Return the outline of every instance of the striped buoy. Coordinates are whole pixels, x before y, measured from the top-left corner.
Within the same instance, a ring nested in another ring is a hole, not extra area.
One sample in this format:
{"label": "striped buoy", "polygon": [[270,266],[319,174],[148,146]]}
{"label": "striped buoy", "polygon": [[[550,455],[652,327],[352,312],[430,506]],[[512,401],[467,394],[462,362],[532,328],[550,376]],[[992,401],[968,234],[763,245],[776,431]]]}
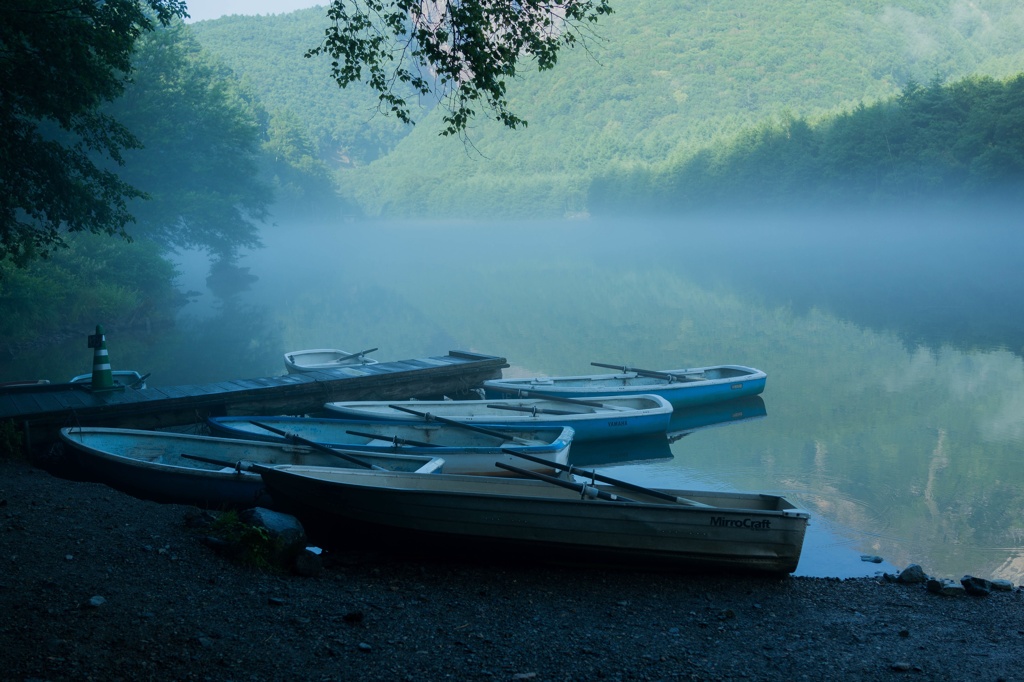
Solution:
{"label": "striped buoy", "polygon": [[114,388],[113,377],[102,326],[96,325],[96,335],[88,336],[88,346],[94,349],[91,390],[106,390]]}

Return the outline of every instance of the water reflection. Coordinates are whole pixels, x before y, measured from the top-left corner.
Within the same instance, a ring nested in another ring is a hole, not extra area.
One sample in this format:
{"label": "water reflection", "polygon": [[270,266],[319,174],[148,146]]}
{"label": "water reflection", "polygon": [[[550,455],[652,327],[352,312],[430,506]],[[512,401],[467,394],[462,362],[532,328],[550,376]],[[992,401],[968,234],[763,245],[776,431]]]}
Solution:
{"label": "water reflection", "polygon": [[674,410],[668,429],[668,442],[672,443],[700,429],[736,423],[765,417],[767,413],[763,398],[759,396],[752,396],[744,398],[706,405]]}
{"label": "water reflection", "polygon": [[597,467],[640,463],[671,459],[673,455],[667,439],[663,434],[656,434],[647,437],[573,443],[570,452],[570,464],[579,467]]}
{"label": "water reflection", "polygon": [[216,297],[222,300],[227,300],[249,289],[260,278],[250,273],[250,267],[243,267],[230,260],[217,260],[210,264],[210,272],[206,279],[207,288]]}
{"label": "water reflection", "polygon": [[[935,576],[1024,578],[1024,466],[1024,366],[1018,309],[1024,280],[1006,275],[1006,263],[1020,261],[1022,241],[1001,233],[969,235],[963,228],[926,232],[918,225],[903,233],[859,226],[840,234],[845,218],[776,230],[777,225],[727,226],[704,230],[677,225],[605,233],[586,225],[343,226],[285,225],[264,239],[268,249],[246,255],[246,264],[257,281],[208,307],[207,315],[185,316],[177,329],[144,337],[108,339],[114,368],[151,372],[151,386],[282,374],[282,353],[303,347],[379,348],[378,360],[398,360],[464,349],[502,356],[533,374],[586,374],[592,357],[614,358],[630,365],[656,368],[735,363],[758,367],[769,373],[764,397],[718,422],[698,412],[681,412],[673,421],[676,442],[611,447],[607,452],[573,452],[583,465],[622,468],[615,476],[642,484],[683,488],[717,487],[782,494],[814,514],[801,570],[838,576],[842,560],[870,553],[900,567],[915,561]],[[16,378],[68,377],[88,370],[92,361],[83,336],[56,353],[39,353]],[[350,249],[355,228],[360,236],[358,254],[339,267],[338,248]],[[323,243],[321,253],[294,250],[301,243]],[[205,269],[185,288],[204,288]],[[844,265],[839,255],[850,251],[857,267]],[[855,567],[869,575],[875,564]]]}

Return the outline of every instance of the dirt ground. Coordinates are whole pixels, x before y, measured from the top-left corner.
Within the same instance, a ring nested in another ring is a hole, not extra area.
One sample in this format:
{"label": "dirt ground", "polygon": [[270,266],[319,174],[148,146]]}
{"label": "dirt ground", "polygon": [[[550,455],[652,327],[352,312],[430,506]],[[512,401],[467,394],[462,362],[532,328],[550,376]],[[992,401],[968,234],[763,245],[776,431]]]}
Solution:
{"label": "dirt ground", "polygon": [[920,585],[903,585],[876,578],[828,579],[646,573],[494,562],[486,557],[454,560],[396,555],[366,548],[324,555],[324,569],[317,577],[262,572],[234,563],[209,548],[188,523],[195,510],[134,499],[102,485],[62,479],[22,462],[0,462],[0,680],[690,680],[1011,680],[1024,678],[1024,595],[1019,588],[985,597],[935,595]]}

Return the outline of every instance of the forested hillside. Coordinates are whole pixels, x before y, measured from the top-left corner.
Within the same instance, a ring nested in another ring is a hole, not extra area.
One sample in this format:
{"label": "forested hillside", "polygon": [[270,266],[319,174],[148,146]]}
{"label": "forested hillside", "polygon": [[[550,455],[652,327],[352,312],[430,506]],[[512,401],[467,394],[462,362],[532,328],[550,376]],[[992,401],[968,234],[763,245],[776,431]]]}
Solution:
{"label": "forested hillside", "polygon": [[591,180],[682,166],[701,150],[733,148],[741,131],[757,130],[769,121],[806,119],[807,125],[861,105],[870,106],[899,94],[910,83],[946,82],[976,74],[1005,78],[1024,70],[1024,5],[1007,0],[969,2],[825,0],[810,5],[796,0],[762,3],[727,0],[699,3],[686,0],[638,0],[615,4],[616,13],[599,23],[587,47],[563,52],[555,70],[527,75],[509,86],[512,108],[530,122],[527,130],[509,131],[485,121],[471,129],[468,144],[438,136],[437,116],[427,112],[414,130],[403,129],[394,119],[369,116],[374,101],[364,90],[340,91],[326,78],[327,64],[300,58],[320,37],[325,19],[317,8],[284,16],[223,19],[194,25],[200,41],[252,85],[272,111],[287,111],[305,121],[322,154],[333,149],[340,187],[371,215],[452,217],[573,215],[591,210]]}
{"label": "forested hillside", "polygon": [[306,59],[303,54],[322,40],[327,21],[323,8],[312,8],[287,14],[266,16],[229,16],[213,21],[198,22],[189,26],[205,48],[233,70],[238,78],[259,97],[270,113],[272,126],[287,122],[303,133],[293,137],[291,144],[304,148],[314,157],[327,162],[336,168],[364,165],[393,149],[397,142],[409,132],[408,127],[393,117],[386,117],[377,112],[377,98],[368,88],[355,86],[342,90],[330,78],[330,65],[327,59]]}
{"label": "forested hillside", "polygon": [[597,213],[664,214],[724,205],[779,208],[834,205],[885,206],[909,202],[1018,201],[1024,198],[1024,74],[1003,81],[975,76],[944,85],[937,80],[925,85],[910,82],[901,95],[810,123],[803,119],[787,117],[749,128],[732,140],[698,152],[681,162],[636,168],[625,172],[614,170],[592,183],[589,206]]}

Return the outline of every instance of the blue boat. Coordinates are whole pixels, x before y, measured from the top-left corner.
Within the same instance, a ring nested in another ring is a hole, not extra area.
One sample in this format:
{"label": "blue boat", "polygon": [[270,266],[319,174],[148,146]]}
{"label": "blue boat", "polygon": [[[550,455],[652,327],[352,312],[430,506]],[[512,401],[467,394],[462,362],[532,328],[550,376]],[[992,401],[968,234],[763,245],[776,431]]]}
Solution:
{"label": "blue boat", "polygon": [[[575,429],[565,426],[525,426],[496,429],[467,425],[456,426],[444,420],[436,421],[402,422],[383,420],[354,420],[312,417],[252,416],[248,417],[211,417],[206,420],[213,435],[271,442],[311,442],[348,451],[413,454],[444,458],[446,473],[508,475],[495,466],[495,462],[522,463],[503,450],[512,449],[561,464],[566,464]],[[537,471],[551,470],[537,464]]]}
{"label": "blue boat", "polygon": [[251,470],[252,466],[302,465],[319,467],[364,468],[363,463],[377,469],[423,473],[441,472],[445,460],[433,456],[380,453],[350,453],[279,443],[213,437],[171,432],[98,427],[66,427],[59,432],[67,453],[87,478],[140,498],[166,503],[188,504],[206,507],[229,507],[274,506],[259,474]]}
{"label": "blue boat", "polygon": [[424,414],[497,429],[535,425],[553,425],[570,426],[575,430],[574,443],[627,438],[666,433],[673,410],[669,402],[656,394],[612,397],[599,401],[554,400],[543,398],[477,400],[347,401],[326,403],[324,407],[342,418],[398,421],[403,422],[422,421]]}
{"label": "blue boat", "polygon": [[579,398],[583,399],[642,394],[656,394],[666,399],[676,408],[706,404],[758,395],[764,391],[767,373],[754,368],[737,365],[723,365],[695,368],[654,371],[596,363],[591,363],[596,366],[622,369],[619,373],[590,375],[497,379],[483,382],[486,395],[490,397],[525,397],[552,396],[558,398]]}

